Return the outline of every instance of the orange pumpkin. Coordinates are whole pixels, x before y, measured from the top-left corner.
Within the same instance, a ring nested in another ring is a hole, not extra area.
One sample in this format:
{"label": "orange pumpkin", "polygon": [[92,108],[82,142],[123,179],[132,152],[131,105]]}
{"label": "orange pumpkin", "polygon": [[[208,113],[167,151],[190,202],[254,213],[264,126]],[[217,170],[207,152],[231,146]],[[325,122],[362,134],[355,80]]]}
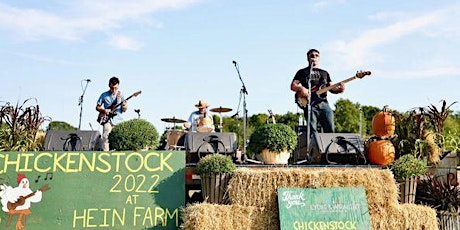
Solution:
{"label": "orange pumpkin", "polygon": [[395,150],[394,146],[391,141],[387,140],[378,140],[370,143],[368,149],[368,157],[369,161],[373,164],[383,165],[387,165],[391,163],[395,160]]}
{"label": "orange pumpkin", "polygon": [[384,107],[383,111],[379,112],[375,114],[372,120],[372,128],[375,135],[382,137],[386,137],[394,135],[395,127],[395,119],[393,115],[389,112],[387,111],[387,107]]}

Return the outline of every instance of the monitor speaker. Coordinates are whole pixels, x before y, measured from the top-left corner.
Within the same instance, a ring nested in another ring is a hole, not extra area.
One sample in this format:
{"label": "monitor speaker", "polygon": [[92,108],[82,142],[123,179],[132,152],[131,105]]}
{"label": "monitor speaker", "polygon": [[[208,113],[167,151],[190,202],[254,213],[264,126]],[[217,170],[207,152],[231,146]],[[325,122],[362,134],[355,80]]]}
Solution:
{"label": "monitor speaker", "polygon": [[312,146],[311,153],[312,159],[314,163],[328,164],[332,163],[345,164],[365,164],[366,160],[364,154],[364,145],[362,140],[359,134],[353,133],[314,133],[312,137]]}
{"label": "monitor speaker", "polygon": [[45,151],[98,151],[102,150],[101,145],[101,134],[97,131],[70,130],[48,130],[45,137],[44,148]]}
{"label": "monitor speaker", "polygon": [[207,154],[212,154],[217,153],[226,155],[235,154],[237,150],[238,145],[235,133],[229,132],[225,132],[221,133],[217,132],[187,132],[185,140],[185,147],[187,159],[187,163],[196,163],[202,157]]}

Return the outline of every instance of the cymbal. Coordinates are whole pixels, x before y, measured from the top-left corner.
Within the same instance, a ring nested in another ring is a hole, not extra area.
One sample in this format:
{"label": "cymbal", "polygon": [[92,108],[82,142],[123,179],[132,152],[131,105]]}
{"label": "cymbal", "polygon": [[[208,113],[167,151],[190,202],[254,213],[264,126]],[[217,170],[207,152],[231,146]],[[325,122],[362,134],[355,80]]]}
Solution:
{"label": "cymbal", "polygon": [[187,121],[184,120],[175,118],[175,117],[171,118],[162,118],[161,120],[165,122],[174,123],[183,123]]}
{"label": "cymbal", "polygon": [[229,112],[233,110],[230,108],[220,107],[218,108],[214,108],[210,109],[210,111],[215,112],[221,113],[222,112]]}

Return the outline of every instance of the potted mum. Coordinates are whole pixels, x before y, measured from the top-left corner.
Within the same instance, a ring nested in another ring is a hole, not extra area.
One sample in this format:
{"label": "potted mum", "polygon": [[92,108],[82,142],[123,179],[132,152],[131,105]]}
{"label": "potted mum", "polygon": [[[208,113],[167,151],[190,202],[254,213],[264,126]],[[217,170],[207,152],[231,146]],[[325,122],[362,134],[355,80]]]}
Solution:
{"label": "potted mum", "polygon": [[226,156],[221,154],[210,154],[200,159],[196,166],[195,171],[200,175],[203,199],[208,202],[213,203],[222,204],[226,202],[224,198],[225,191],[232,174],[235,171],[236,167],[232,160],[230,156]]}
{"label": "potted mum", "polygon": [[415,198],[417,183],[417,177],[422,176],[426,174],[427,170],[426,162],[422,159],[418,158],[411,154],[405,154],[397,159],[390,167],[391,171],[392,171],[396,180],[399,184],[400,192],[400,198],[402,203],[415,203]]}
{"label": "potted mum", "polygon": [[297,144],[297,135],[293,129],[287,125],[283,124],[266,124],[259,127],[251,134],[248,146],[248,151],[254,154],[261,154],[262,159],[265,164],[287,164],[291,153],[295,148]]}

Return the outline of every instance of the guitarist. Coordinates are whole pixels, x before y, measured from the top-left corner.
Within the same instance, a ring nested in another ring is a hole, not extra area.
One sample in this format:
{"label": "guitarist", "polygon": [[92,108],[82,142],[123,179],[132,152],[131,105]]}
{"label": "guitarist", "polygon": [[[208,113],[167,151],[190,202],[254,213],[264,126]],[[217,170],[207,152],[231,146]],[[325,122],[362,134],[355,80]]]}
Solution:
{"label": "guitarist", "polygon": [[[96,109],[101,115],[110,115],[110,119],[108,123],[103,124],[103,133],[102,135],[103,151],[109,151],[109,144],[108,137],[114,125],[115,125],[123,121],[121,114],[127,110],[127,101],[124,101],[124,96],[119,90],[119,79],[115,76],[109,79],[109,90],[101,94],[97,102]],[[121,105],[116,108],[112,108],[116,105],[122,102],[123,101]],[[110,112],[114,109],[113,113]]]}
{"label": "guitarist", "polygon": [[[321,95],[317,96],[313,93],[323,86],[328,86],[332,84],[330,76],[328,72],[322,69],[318,68],[320,56],[320,52],[316,49],[310,49],[307,53],[307,58],[309,65],[308,67],[298,70],[294,78],[293,79],[290,87],[292,91],[296,92],[296,100],[304,98],[310,101],[312,110],[310,121],[310,126],[311,134],[317,131],[317,124],[320,123],[324,133],[332,133],[335,131],[334,124],[334,119],[333,112],[328,103],[327,98],[327,92]],[[338,86],[328,91],[335,94],[342,93],[345,89],[345,85],[342,81]],[[309,93],[308,84],[308,79],[311,75],[311,87],[312,98],[308,98]],[[308,112],[308,107],[302,107],[304,112],[305,120],[307,120]],[[310,75],[311,68],[313,70],[312,74]]]}

